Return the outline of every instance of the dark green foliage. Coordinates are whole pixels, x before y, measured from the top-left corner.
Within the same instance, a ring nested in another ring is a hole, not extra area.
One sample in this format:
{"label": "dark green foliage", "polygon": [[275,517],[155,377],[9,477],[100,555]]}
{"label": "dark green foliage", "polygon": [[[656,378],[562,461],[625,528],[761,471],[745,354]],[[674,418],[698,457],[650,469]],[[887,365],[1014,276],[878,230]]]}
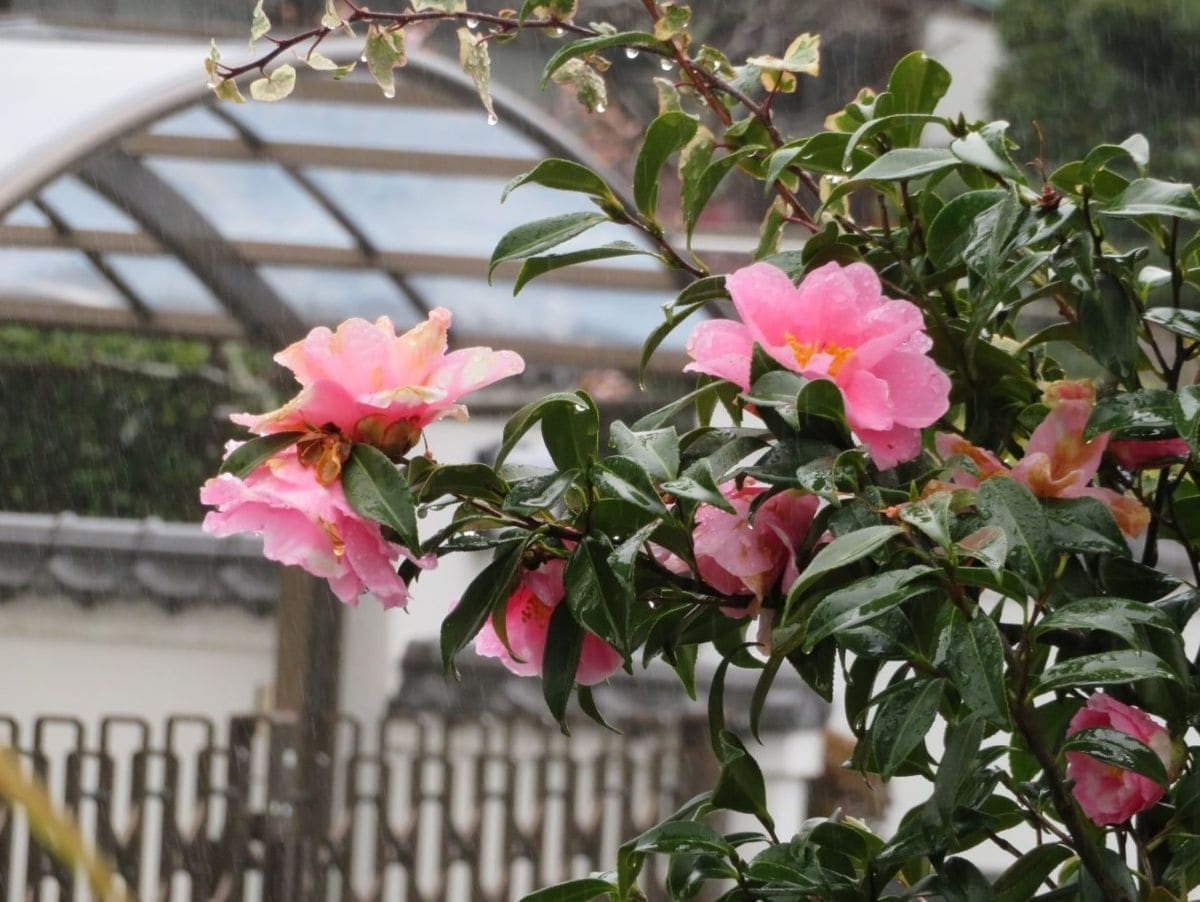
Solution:
{"label": "dark green foliage", "polygon": [[87,515],[130,517],[158,516],[170,520],[198,520],[203,512],[198,500],[198,486],[219,467],[225,441],[235,435],[224,414],[232,409],[264,409],[264,398],[234,389],[223,362],[211,344],[201,341],[9,326],[0,329],[0,417],[6,425],[0,438],[0,509],[27,512],[71,511]]}
{"label": "dark green foliage", "polygon": [[995,17],[1008,55],[992,90],[993,114],[1012,121],[1014,134],[1027,160],[1038,154],[1039,142],[1033,123],[1038,122],[1045,137],[1045,157],[1055,163],[1081,157],[1092,146],[1106,140],[1120,140],[1134,132],[1146,132],[1154,149],[1156,170],[1165,177],[1195,180],[1200,172],[1200,13],[1194,0],[1002,0]]}

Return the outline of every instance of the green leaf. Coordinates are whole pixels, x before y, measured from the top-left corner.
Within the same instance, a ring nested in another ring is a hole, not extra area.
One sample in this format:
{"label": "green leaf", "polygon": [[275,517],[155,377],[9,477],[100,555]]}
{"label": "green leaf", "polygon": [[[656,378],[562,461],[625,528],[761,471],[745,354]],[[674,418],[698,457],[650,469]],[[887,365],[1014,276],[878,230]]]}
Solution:
{"label": "green leaf", "polygon": [[1124,557],[1130,554],[1129,547],[1108,507],[1098,499],[1084,497],[1075,499],[1049,499],[1043,503],[1050,529],[1051,542],[1058,550],[1092,554],[1103,554]]}
{"label": "green leaf", "polygon": [[1024,183],[1025,180],[1022,173],[1012,160],[1007,149],[1005,133],[1008,123],[1000,121],[987,124],[980,131],[973,131],[951,142],[950,147],[952,153],[964,162],[1018,183]]}
{"label": "green leaf", "polygon": [[295,69],[289,64],[282,64],[267,75],[252,82],[249,89],[251,97],[255,100],[263,102],[278,102],[291,94],[295,86],[296,74]]}
{"label": "green leaf", "polygon": [[234,79],[230,78],[219,81],[214,88],[214,95],[218,100],[236,103],[245,103],[246,99],[241,93]]}
{"label": "green leaf", "polygon": [[557,71],[570,60],[613,47],[636,46],[652,49],[665,49],[666,45],[653,34],[637,31],[632,31],[586,38],[565,44],[556,51],[547,62],[541,75],[541,87],[544,88]]}
{"label": "green leaf", "polygon": [[1013,562],[1015,569],[1033,586],[1040,590],[1049,574],[1054,553],[1047,519],[1038,501],[1025,486],[1011,478],[994,478],[983,481],[978,491],[977,500],[979,510],[986,524],[1003,529],[1007,540],[1009,561]]}
{"label": "green leaf", "polygon": [[524,261],[513,286],[513,293],[515,297],[528,282],[548,272],[569,266],[598,260],[635,255],[653,255],[649,251],[626,241],[616,241],[602,246],[560,254],[531,257]]}
{"label": "green leaf", "polygon": [[631,430],[623,422],[615,421],[610,431],[610,441],[619,454],[634,460],[656,481],[672,480],[678,473],[680,463],[679,440],[674,427],[638,432]]}
{"label": "green leaf", "polygon": [[629,503],[647,513],[652,517],[670,520],[670,515],[647,473],[635,460],[620,456],[613,456],[604,459],[593,471],[593,483],[601,492]]}
{"label": "green leaf", "polygon": [[789,610],[805,590],[826,574],[863,558],[875,552],[903,530],[897,526],[870,526],[859,530],[839,536],[821,549],[798,577],[789,590],[787,605]]}
{"label": "green leaf", "polygon": [[580,476],[580,469],[572,468],[567,470],[524,479],[515,483],[503,502],[503,510],[522,515],[532,515],[546,512],[554,507]]}
{"label": "green leaf", "polygon": [[831,593],[818,601],[807,623],[804,644],[805,652],[810,652],[817,643],[839,631],[852,628],[870,620],[927,590],[926,586],[909,584],[933,570],[929,566],[919,565],[902,570],[887,571],[870,575],[844,588]]}
{"label": "green leaf", "polygon": [[244,479],[269,459],[297,442],[305,434],[301,432],[283,432],[257,437],[239,445],[222,463],[219,472],[228,473],[240,479]]}
{"label": "green leaf", "polygon": [[704,824],[687,820],[671,820],[648,830],[631,843],[631,848],[638,853],[660,853],[675,854],[709,852],[722,856],[731,856],[735,850],[722,835],[712,828]]}
{"label": "green leaf", "polygon": [[1175,397],[1171,392],[1159,389],[1145,389],[1137,391],[1118,394],[1101,399],[1090,414],[1083,437],[1089,440],[1104,432],[1114,433],[1114,437],[1126,439],[1152,439],[1172,435],[1175,431],[1173,411]]}
{"label": "green leaf", "polygon": [[457,30],[459,41],[459,61],[464,72],[472,79],[482,104],[487,113],[489,123],[497,120],[490,91],[491,63],[486,36],[477,34],[466,26]]}
{"label": "green leaf", "polygon": [[1156,655],[1143,651],[1121,650],[1086,655],[1060,662],[1048,668],[1035,688],[1034,694],[1069,688],[1130,683],[1151,679],[1163,679],[1178,683],[1178,676]]}
{"label": "green leaf", "polygon": [[1192,310],[1169,307],[1155,307],[1146,310],[1143,318],[1147,322],[1156,324],[1173,333],[1200,342],[1200,312]]}
{"label": "green leaf", "polygon": [[1073,851],[1065,845],[1048,843],[1034,847],[1003,872],[993,885],[996,896],[996,902],[1028,902],[1037,895],[1039,885],[1061,864],[1073,857]]}
{"label": "green leaf", "polygon": [[708,164],[700,175],[694,181],[686,182],[683,187],[683,211],[689,245],[697,223],[701,214],[718,187],[731,170],[742,160],[756,152],[755,147],[742,147]]}
{"label": "green leaf", "polygon": [[617,889],[616,885],[602,879],[589,877],[572,880],[535,891],[522,897],[521,902],[591,902],[599,897],[614,896]]}
{"label": "green leaf", "polygon": [[602,213],[578,212],[545,218],[518,226],[507,233],[501,238],[492,254],[488,272],[489,284],[496,267],[507,260],[521,259],[533,256],[563,243],[609,219]]}
{"label": "green leaf", "polygon": [[851,177],[854,181],[903,181],[921,177],[959,165],[959,159],[946,148],[900,148],[887,152]]}
{"label": "green leaf", "polygon": [[663,307],[665,317],[664,322],[654,329],[643,345],[639,365],[639,383],[644,389],[646,369],[653,354],[661,344],[681,323],[710,302],[728,297],[725,287],[724,276],[708,276],[695,281],[682,291],[672,303]]}
{"label": "green leaf", "polygon": [[870,730],[870,740],[880,775],[886,779],[891,777],[905,761],[913,750],[923,743],[933,724],[943,693],[942,681],[934,679],[914,679],[901,684],[881,702]]}
{"label": "green leaf", "polygon": [[391,528],[399,535],[404,545],[416,554],[421,548],[413,499],[408,486],[395,465],[386,455],[370,445],[356,443],[342,469],[341,482],[348,502],[357,513]]}
{"label": "green leaf", "polygon": [[627,629],[632,592],[625,592],[609,568],[608,559],[613,550],[606,540],[595,536],[586,536],[574,549],[564,571],[565,598],[579,624],[624,652],[628,652]]}
{"label": "green leaf", "polygon": [[955,544],[955,548],[962,557],[976,559],[998,577],[1002,571],[1008,554],[1007,534],[997,526],[984,526],[965,537]]}
{"label": "green leaf", "polygon": [[464,12],[467,8],[467,4],[466,0],[412,0],[412,6],[414,11],[419,11],[430,9],[451,13]]}
{"label": "green leaf", "polygon": [[698,121],[693,116],[680,112],[668,112],[657,117],[647,129],[643,143],[636,162],[634,178],[634,197],[637,208],[649,219],[654,219],[657,208],[659,175],[668,158],[688,144],[697,131]]}
{"label": "green leaf", "polygon": [[542,410],[542,430],[543,441],[555,465],[561,469],[574,468],[585,471],[599,455],[599,414],[593,401],[584,391],[574,393],[574,403],[548,403]]}
{"label": "green leaf", "polygon": [[371,23],[368,29],[363,55],[365,56],[368,70],[386,98],[392,99],[395,95],[394,69],[405,65],[407,61],[403,31],[399,29],[389,30]]}
{"label": "green leaf", "polygon": [[1159,216],[1174,217],[1193,222],[1200,222],[1200,204],[1191,185],[1145,178],[1132,181],[1110,207],[1102,211],[1105,215],[1124,218],[1134,218],[1146,216]]}
{"label": "green leaf", "polygon": [[1164,763],[1151,748],[1127,733],[1112,728],[1088,728],[1070,735],[1062,745],[1062,752],[1075,752],[1085,754],[1101,762],[1134,772],[1153,780],[1165,787],[1170,786]]}
{"label": "green leaf", "polygon": [[899,516],[902,521],[916,528],[940,548],[947,549],[952,545],[950,516],[951,492],[937,492],[931,496],[901,505],[899,509]]}
{"label": "green leaf", "polygon": [[1146,643],[1138,630],[1142,627],[1174,632],[1174,627],[1170,619],[1160,610],[1147,604],[1129,599],[1113,597],[1096,597],[1077,600],[1053,611],[1036,626],[1035,634],[1040,635],[1053,630],[1103,631],[1119,637],[1133,648],[1146,648]]}
{"label": "green leaf", "polygon": [[752,814],[771,832],[774,828],[774,822],[767,808],[765,781],[760,768],[738,737],[728,730],[721,730],[718,736],[718,758],[723,766],[712,794],[712,803],[715,807]]}
{"label": "green leaf", "polygon": [[1084,292],[1079,302],[1078,313],[1080,334],[1089,353],[1109,371],[1127,383],[1131,381],[1138,354],[1139,313],[1113,277],[1105,276],[1097,281],[1097,289]]}
{"label": "green leaf", "polygon": [[604,179],[589,168],[571,160],[551,158],[542,161],[533,169],[514,178],[506,184],[501,194],[501,202],[505,201],[510,193],[517,188],[527,184],[535,184],[552,189],[586,194],[613,205],[620,205],[611,188]]}
{"label": "green leaf", "polygon": [[575,678],[579,665],[585,633],[575,619],[570,605],[559,603],[551,613],[542,663],[543,693],[548,709],[564,733],[568,732],[565,721],[567,704],[575,684]]}
{"label": "green leaf", "polygon": [[939,266],[947,266],[960,260],[970,238],[971,227],[984,211],[992,208],[1008,194],[1002,188],[965,192],[947,202],[933,219],[927,230],[926,243],[930,259]]}
{"label": "green leaf", "polygon": [[1200,385],[1194,384],[1180,389],[1174,405],[1173,417],[1176,429],[1179,433],[1190,445],[1193,455],[1200,455]]}
{"label": "green leaf", "polygon": [[[936,815],[941,824],[949,826],[953,824],[953,815],[965,783],[976,776],[974,769],[975,761],[983,737],[984,727],[983,719],[975,715],[968,716],[949,726],[946,733],[945,750],[937,768],[932,795],[927,805]],[[969,785],[965,788],[969,791],[974,787]]]}
{"label": "green leaf", "polygon": [[[887,90],[892,98],[891,113],[908,114],[932,114],[938,103],[945,95],[951,83],[950,73],[945,67],[919,50],[908,54],[898,61],[891,74]],[[924,123],[914,119],[899,128],[889,128],[896,147],[910,147],[918,145]]]}
{"label": "green leaf", "polygon": [[856,161],[863,152],[861,147],[867,139],[881,132],[886,132],[894,136],[899,146],[912,146],[916,139],[908,137],[921,132],[926,124],[937,122],[949,127],[951,122],[943,117],[923,113],[898,113],[870,120],[862,124],[848,140],[842,162],[843,171],[854,171]]}
{"label": "green leaf", "polygon": [[494,610],[508,598],[516,584],[520,571],[523,555],[531,537],[527,537],[522,540],[511,542],[497,548],[494,558],[470,583],[459,601],[443,619],[440,634],[441,657],[446,674],[454,673],[454,658],[478,633]]}
{"label": "green leaf", "polygon": [[702,459],[689,467],[683,476],[677,479],[661,483],[661,490],[677,497],[685,498],[707,504],[731,514],[737,513],[730,502],[721,492],[714,476],[709,459]]}
{"label": "green leaf", "polygon": [[1004,729],[1012,729],[1005,688],[1003,640],[994,622],[981,613],[968,621],[959,610],[952,609],[950,624],[938,642],[944,647],[946,670],[968,708],[977,712],[991,724]]}

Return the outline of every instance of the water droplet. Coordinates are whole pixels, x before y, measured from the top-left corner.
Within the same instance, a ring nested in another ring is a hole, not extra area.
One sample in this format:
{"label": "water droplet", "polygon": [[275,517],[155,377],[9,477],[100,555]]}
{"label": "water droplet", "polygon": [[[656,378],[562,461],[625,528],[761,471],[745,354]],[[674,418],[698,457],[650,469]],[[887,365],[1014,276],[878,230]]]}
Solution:
{"label": "water droplet", "polygon": [[639,56],[640,52],[636,47],[625,47],[625,56],[631,60],[635,59]]}
{"label": "water droplet", "polygon": [[364,53],[360,55],[360,62],[364,63],[368,62],[368,58],[366,53],[364,51]]}
{"label": "water droplet", "polygon": [[395,96],[395,87],[391,87],[383,89],[383,95],[388,99],[393,99]]}
{"label": "water droplet", "polygon": [[495,126],[498,122],[498,116],[494,113],[489,113],[487,119],[488,125]]}
{"label": "water droplet", "polygon": [[552,27],[549,31],[550,36],[557,38],[562,37],[565,33],[564,29],[560,27]]}
{"label": "water droplet", "polygon": [[664,72],[671,71],[674,66],[674,64],[672,60],[663,57],[660,61],[660,67]]}
{"label": "water droplet", "polygon": [[465,20],[466,28],[473,30],[477,28],[479,24],[479,20],[472,17],[470,17]]}
{"label": "water droplet", "polygon": [[284,750],[281,756],[282,763],[285,768],[295,768],[298,762],[298,755],[294,749],[289,748]]}
{"label": "water droplet", "polygon": [[595,112],[603,114],[606,110],[606,105],[603,103],[597,103],[595,106]]}

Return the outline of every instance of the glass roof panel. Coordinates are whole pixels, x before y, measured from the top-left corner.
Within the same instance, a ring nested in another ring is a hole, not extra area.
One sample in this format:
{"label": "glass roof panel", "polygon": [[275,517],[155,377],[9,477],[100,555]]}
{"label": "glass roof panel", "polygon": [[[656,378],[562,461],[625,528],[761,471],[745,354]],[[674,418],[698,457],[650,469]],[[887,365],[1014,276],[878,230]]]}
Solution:
{"label": "glass roof panel", "polygon": [[350,247],[352,240],[329,215],[281,169],[273,164],[258,162],[237,162],[149,157],[145,162],[152,170],[170,183],[215,227],[229,239],[305,243]]}
{"label": "glass roof panel", "polygon": [[112,254],[106,257],[108,264],[129,283],[135,294],[154,312],[224,313],[220,304],[198,279],[174,257],[123,255]]}
{"label": "glass roof panel", "polygon": [[31,201],[24,201],[13,208],[4,218],[4,222],[11,225],[49,227],[50,223],[43,213],[35,207]]}
{"label": "glass roof panel", "polygon": [[[347,213],[377,247],[390,250],[473,255],[489,258],[498,238],[515,226],[544,217],[589,209],[590,203],[580,196],[532,187],[515,192],[501,205],[500,194],[507,180],[459,175],[438,175],[315,168],[308,171],[320,188],[331,196],[342,200]],[[593,246],[615,240],[637,240],[631,229],[605,224],[595,228],[582,237],[578,246]],[[653,266],[652,261],[624,257],[627,266]],[[353,198],[370,199],[360,204],[346,201]]]}
{"label": "glass roof panel", "polygon": [[212,138],[238,138],[237,132],[231,125],[209,111],[207,107],[198,105],[189,107],[180,112],[158,121],[148,130],[151,134]]}
{"label": "glass roof panel", "polygon": [[331,324],[352,316],[373,319],[381,315],[392,316],[398,323],[414,321],[419,315],[415,308],[405,299],[396,285],[385,275],[377,271],[361,271],[307,267],[281,266],[260,266],[259,273],[304,320],[316,324]]}
{"label": "glass roof panel", "polygon": [[[446,307],[456,314],[459,329],[472,334],[492,334],[586,346],[608,345],[639,346],[651,331],[662,322],[662,304],[673,297],[672,291],[652,292],[636,290],[592,288],[544,282],[530,284],[514,299],[508,286],[497,284],[489,287],[483,280],[444,276],[421,276],[412,278],[412,283],[430,303]],[[682,349],[690,329],[682,326],[663,346],[674,349]]]}
{"label": "glass roof panel", "polygon": [[533,160],[545,155],[544,150],[534,141],[508,126],[488,126],[486,114],[481,107],[436,109],[380,103],[363,104],[333,103],[295,100],[285,104],[248,104],[227,109],[266,141],[343,145],[374,148],[402,149],[427,152],[478,154],[484,147],[489,155],[527,157]]}
{"label": "glass roof panel", "polygon": [[115,231],[131,233],[140,231],[138,224],[125,213],[86,185],[73,177],[64,177],[54,181],[41,192],[41,196],[52,210],[74,229]]}
{"label": "glass roof panel", "polygon": [[119,308],[126,306],[124,300],[112,285],[104,280],[81,252],[57,249],[0,248],[0,295],[22,298],[39,298],[50,302],[94,307]]}

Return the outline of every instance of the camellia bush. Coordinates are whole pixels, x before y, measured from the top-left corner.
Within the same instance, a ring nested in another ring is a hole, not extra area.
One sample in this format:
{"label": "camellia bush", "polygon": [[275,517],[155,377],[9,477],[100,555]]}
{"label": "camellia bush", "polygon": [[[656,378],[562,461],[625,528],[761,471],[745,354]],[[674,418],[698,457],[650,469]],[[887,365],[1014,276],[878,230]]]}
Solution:
{"label": "camellia bush", "polygon": [[[647,855],[669,856],[669,896],[690,899],[707,886],[728,899],[1184,900],[1200,881],[1200,758],[1190,730],[1198,724],[1197,665],[1184,633],[1200,605],[1200,312],[1200,202],[1192,186],[1152,176],[1150,146],[1137,134],[1049,172],[1025,163],[1001,122],[973,122],[936,112],[950,76],[921,52],[902,58],[881,91],[863,89],[816,134],[792,137],[777,130],[772,105],[819,72],[819,38],[805,33],[744,61],[690,41],[688,7],[644,0],[645,30],[617,31],[566,0],[531,0],[518,12],[477,12],[460,0],[417,0],[390,12],[332,3],[321,22],[239,67],[208,58],[217,95],[238,102],[237,77],[253,71],[252,97],[278,101],[296,80],[285,50],[338,77],[351,68],[315,50],[335,30],[358,35],[369,73],[391,94],[408,26],[452,21],[488,114],[489,49],[530,29],[559,36],[544,79],[572,86],[586,107],[600,113],[626,55],[659,56],[671,75],[654,79],[661,112],[646,127],[629,186],[615,185],[574,161],[547,159],[504,190],[571,192],[580,211],[527,224],[499,237],[491,263],[520,262],[515,290],[552,269],[613,256],[647,253],[690,278],[644,346],[647,359],[672,330],[686,330],[695,389],[659,410],[601,433],[599,411],[585,392],[551,394],[522,408],[506,423],[496,464],[443,464],[420,440],[428,422],[465,413],[464,396],[523,368],[517,354],[475,347],[447,353],[448,311],[399,335],[386,318],[317,329],[276,357],[300,382],[300,394],[278,411],[236,418],[251,433],[201,491],[212,533],[261,532],[267,556],[325,577],[344,602],[368,591],[389,607],[407,604],[411,586],[445,554],[486,549],[492,556],[442,623],[444,668],[474,650],[542,683],[549,712],[562,723],[573,704],[602,722],[590,686],[661,657],[693,695],[698,655],[721,660],[708,691],[712,750],[721,766],[715,787],[622,848],[610,871],[534,893],[537,900],[632,899]],[[808,820],[796,836],[778,834],[753,750],[723,722],[722,688],[730,667],[757,672],[751,731],[780,669],[793,669],[826,700],[839,682],[856,748],[846,767],[872,775],[924,777],[929,794],[885,837],[848,815]],[[759,248],[735,272],[713,273],[690,249],[690,237],[709,199],[728,181],[758,182],[764,207]],[[604,221],[627,226],[637,241],[554,251]],[[554,466],[540,470],[505,464],[516,443],[539,434]],[[969,852],[989,842],[1013,857],[1003,874],[984,876]],[[753,815],[758,831],[723,834],[721,811]],[[676,173],[681,209],[659,210],[660,183]],[[454,517],[437,533],[421,528],[425,511],[451,506]],[[260,2],[252,33],[271,38]]]}

